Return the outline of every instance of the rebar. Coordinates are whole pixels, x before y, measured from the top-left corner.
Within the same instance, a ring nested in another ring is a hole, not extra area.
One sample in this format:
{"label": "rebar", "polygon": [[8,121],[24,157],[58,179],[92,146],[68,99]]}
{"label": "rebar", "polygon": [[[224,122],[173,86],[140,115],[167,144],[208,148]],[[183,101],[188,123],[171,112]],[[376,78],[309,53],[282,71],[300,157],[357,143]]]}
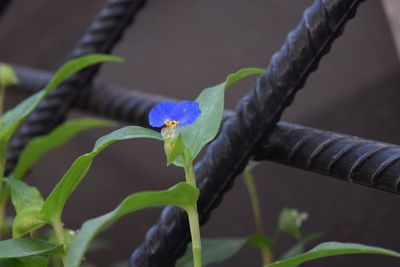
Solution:
{"label": "rebar", "polygon": [[[225,122],[219,136],[208,146],[206,154],[195,168],[199,187],[201,191],[198,202],[198,208],[201,224],[205,223],[210,215],[212,210],[218,206],[224,194],[233,184],[235,177],[241,173],[261,140],[268,137],[286,107],[293,101],[295,94],[303,85],[311,72],[315,70],[322,56],[328,52],[333,41],[342,33],[344,26],[349,19],[353,17],[361,1],[353,0],[322,1],[318,0],[304,12],[303,18],[297,28],[290,32],[281,50],[274,55],[265,73],[258,78],[254,89],[239,102],[236,110],[236,114]],[[189,240],[189,231],[187,223],[187,217],[184,211],[175,207],[166,207],[163,211],[159,221],[149,230],[143,243],[132,255],[130,262],[131,266],[173,266],[175,262],[183,253]]]}

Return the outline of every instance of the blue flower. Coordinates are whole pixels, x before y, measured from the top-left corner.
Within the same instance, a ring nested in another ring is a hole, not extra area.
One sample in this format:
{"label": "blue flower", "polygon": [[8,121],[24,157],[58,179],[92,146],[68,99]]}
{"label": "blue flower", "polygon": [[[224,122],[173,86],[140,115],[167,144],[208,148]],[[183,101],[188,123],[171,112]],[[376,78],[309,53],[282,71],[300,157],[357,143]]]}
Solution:
{"label": "blue flower", "polygon": [[165,129],[162,133],[165,138],[174,137],[177,128],[193,124],[197,118],[201,115],[201,111],[197,102],[189,101],[183,101],[179,103],[175,103],[170,101],[166,101],[156,105],[149,113],[149,122],[151,126],[155,127],[159,127],[166,126],[166,131]]}

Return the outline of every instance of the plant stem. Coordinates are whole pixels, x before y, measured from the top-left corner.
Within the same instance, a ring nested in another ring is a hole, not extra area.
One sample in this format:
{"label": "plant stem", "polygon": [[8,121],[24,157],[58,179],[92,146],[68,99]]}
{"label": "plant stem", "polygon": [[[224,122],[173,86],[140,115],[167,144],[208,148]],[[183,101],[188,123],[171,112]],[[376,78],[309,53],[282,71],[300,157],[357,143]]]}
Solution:
{"label": "plant stem", "polygon": [[62,221],[61,223],[60,219],[57,219],[52,222],[52,225],[54,229],[59,245],[65,245],[65,238],[63,226]]}
{"label": "plant stem", "polygon": [[[243,173],[245,184],[249,193],[255,223],[256,227],[256,232],[258,235],[265,236],[265,232],[264,230],[259,201],[259,199],[253,175],[250,171],[246,171]],[[260,248],[262,256],[263,264],[264,266],[272,261],[272,253],[270,248],[268,247],[264,247]]]}
{"label": "plant stem", "polygon": [[198,208],[194,207],[192,208],[187,210],[189,220],[189,224],[191,232],[192,244],[193,259],[194,263],[194,267],[201,267],[202,265],[201,250],[201,242],[200,231],[198,215],[197,209]]}
{"label": "plant stem", "polygon": [[5,231],[6,221],[6,212],[7,204],[9,199],[10,191],[8,185],[7,187],[3,187],[3,183],[4,182],[0,181],[0,241]]}
{"label": "plant stem", "polygon": [[196,187],[196,181],[194,171],[193,164],[191,163],[187,163],[189,164],[185,164],[184,168],[185,172],[185,176],[187,183],[188,183],[194,187]]}
{"label": "plant stem", "polygon": [[[186,209],[188,215],[190,230],[191,231],[192,245],[193,257],[194,267],[202,267],[201,248],[201,241],[199,221],[198,214],[196,206]],[[193,166],[193,162],[185,160],[184,163],[185,176],[187,183],[195,187],[196,187],[196,182],[194,170]]]}
{"label": "plant stem", "polygon": [[[8,200],[8,195],[6,190],[4,186],[3,187],[4,181],[0,181],[0,240],[1,240],[5,224],[6,214],[6,208]],[[0,178],[4,177],[5,164],[6,160],[7,143],[8,142],[1,138],[0,143]],[[0,90],[0,91],[4,91],[5,90]]]}
{"label": "plant stem", "polygon": [[[59,218],[52,220],[52,224],[57,240],[59,245],[63,245],[65,250],[66,244],[64,232],[63,224]],[[65,255],[62,255],[61,257],[64,264],[65,266]]]}
{"label": "plant stem", "polygon": [[5,225],[6,213],[5,215],[6,207],[5,202],[0,202],[0,241],[2,238],[3,233],[5,226]]}
{"label": "plant stem", "polygon": [[251,172],[249,171],[245,171],[244,173],[245,183],[250,196],[251,203],[253,212],[256,229],[257,234],[262,235],[266,234],[265,233],[263,226],[263,225],[260,206],[259,204],[259,200],[255,184],[254,178]]}

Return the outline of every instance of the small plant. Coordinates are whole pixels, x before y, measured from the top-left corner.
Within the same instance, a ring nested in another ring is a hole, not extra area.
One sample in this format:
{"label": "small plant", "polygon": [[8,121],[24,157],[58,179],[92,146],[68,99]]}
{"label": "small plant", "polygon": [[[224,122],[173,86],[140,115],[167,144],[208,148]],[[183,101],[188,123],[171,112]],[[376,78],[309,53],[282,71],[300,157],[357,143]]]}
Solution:
{"label": "small plant", "polygon": [[[238,237],[211,239],[203,239],[203,246],[204,250],[203,257],[203,263],[208,264],[222,262],[232,257],[244,247],[249,246],[259,249],[261,255],[261,259],[264,267],[292,267],[297,266],[305,262],[324,257],[328,257],[337,255],[356,254],[378,254],[396,257],[400,258],[400,254],[394,251],[376,247],[353,243],[327,242],[321,243],[305,253],[306,245],[321,238],[322,232],[305,233],[302,227],[304,223],[308,218],[308,213],[291,208],[283,208],[280,213],[277,219],[277,228],[274,234],[270,236],[266,235],[263,225],[259,200],[256,188],[256,184],[251,170],[259,164],[251,161],[246,168],[242,176],[246,187],[249,193],[256,229],[256,234],[245,237],[237,238]],[[282,234],[290,235],[295,242],[288,250],[281,255],[277,255],[275,249]],[[189,267],[193,266],[192,254],[187,251],[178,261],[175,267]]]}
{"label": "small plant", "polygon": [[[190,266],[201,267],[210,263],[222,261],[232,256],[246,244],[259,247],[264,266],[294,266],[315,258],[352,253],[373,253],[400,257],[398,253],[388,250],[356,244],[346,244],[333,242],[323,243],[308,252],[304,252],[307,243],[320,237],[320,233],[304,234],[301,225],[308,215],[293,209],[283,209],[278,221],[279,228],[273,238],[268,237],[264,231],[255,183],[251,170],[254,165],[250,164],[244,173],[244,180],[249,191],[257,230],[255,235],[244,238],[209,240],[201,240],[197,206],[199,191],[197,187],[193,163],[200,152],[217,135],[221,122],[224,109],[224,97],[226,89],[241,78],[262,73],[263,69],[251,68],[243,69],[228,76],[223,83],[203,90],[195,100],[176,103],[169,101],[157,104],[149,114],[150,126],[162,128],[160,132],[136,126],[129,126],[118,129],[98,139],[91,151],[77,158],[52,191],[46,198],[34,187],[23,181],[26,174],[46,152],[64,144],[79,132],[95,127],[114,126],[111,122],[95,119],[78,119],[65,122],[47,135],[35,138],[24,149],[14,170],[5,178],[4,169],[8,142],[18,127],[40,102],[44,98],[63,81],[78,71],[93,64],[110,61],[121,62],[120,58],[107,55],[94,54],[72,60],[60,68],[46,88],[26,99],[16,107],[6,112],[0,119],[0,238],[13,236],[0,242],[0,266],[59,266],[76,267],[80,266],[88,247],[98,234],[109,225],[126,215],[145,208],[166,205],[175,205],[185,210],[188,216],[192,240],[191,249],[177,262],[176,267]],[[127,196],[115,209],[103,215],[84,222],[78,231],[64,227],[62,217],[64,205],[85,176],[97,155],[115,142],[139,138],[149,138],[163,142],[167,166],[172,165],[183,168],[185,180],[166,190],[141,192]],[[281,232],[294,236],[297,243],[276,262],[274,247]],[[0,66],[0,108],[6,87],[17,82],[16,76],[9,66]],[[9,225],[5,211],[10,198],[15,209],[16,214]],[[50,227],[50,232],[42,230],[46,226]]]}

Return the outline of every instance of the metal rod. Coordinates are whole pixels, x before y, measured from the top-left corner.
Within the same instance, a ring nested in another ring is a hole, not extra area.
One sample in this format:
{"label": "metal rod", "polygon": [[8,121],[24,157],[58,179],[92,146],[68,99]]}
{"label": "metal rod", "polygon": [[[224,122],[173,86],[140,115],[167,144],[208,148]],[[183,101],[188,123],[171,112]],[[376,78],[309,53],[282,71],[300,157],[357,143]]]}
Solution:
{"label": "metal rod", "polygon": [[[317,129],[280,121],[269,137],[263,139],[252,158],[256,160],[269,160],[351,182],[395,193],[400,193],[399,183],[400,175],[400,162],[395,161],[387,165],[383,165],[387,160],[400,155],[400,146],[381,142]],[[76,108],[81,111],[91,113],[115,120],[145,127],[149,127],[147,116],[149,112],[157,103],[171,99],[161,96],[144,93],[136,90],[126,89],[115,86],[102,84],[94,84],[89,87]],[[21,91],[30,94],[43,87],[50,79],[52,73],[19,66],[15,66],[20,82],[12,91]],[[234,115],[233,111],[226,110],[224,120]]]}

